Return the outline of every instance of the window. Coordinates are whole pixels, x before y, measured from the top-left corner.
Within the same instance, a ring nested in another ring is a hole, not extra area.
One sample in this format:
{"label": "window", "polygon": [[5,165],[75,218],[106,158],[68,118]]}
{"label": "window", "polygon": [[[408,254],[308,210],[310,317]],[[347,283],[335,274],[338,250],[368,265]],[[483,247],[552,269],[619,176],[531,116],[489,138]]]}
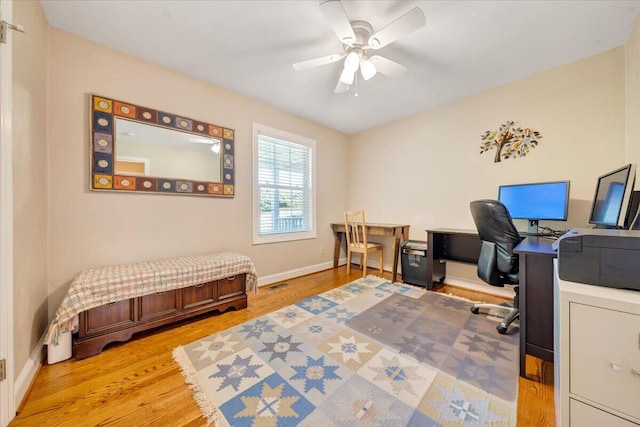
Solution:
{"label": "window", "polygon": [[253,211],[254,222],[253,229],[253,243],[256,244],[316,238],[315,197],[315,141],[310,139],[254,123],[253,128],[253,168],[254,172]]}

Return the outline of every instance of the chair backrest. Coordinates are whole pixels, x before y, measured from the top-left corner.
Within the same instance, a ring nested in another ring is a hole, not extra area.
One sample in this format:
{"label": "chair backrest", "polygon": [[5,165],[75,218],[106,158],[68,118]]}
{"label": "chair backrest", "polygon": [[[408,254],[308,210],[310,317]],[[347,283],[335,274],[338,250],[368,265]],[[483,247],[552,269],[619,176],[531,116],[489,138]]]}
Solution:
{"label": "chair backrest", "polygon": [[349,246],[353,245],[367,247],[367,235],[365,231],[366,229],[365,215],[363,210],[350,210],[345,212],[345,224],[347,240],[347,245]]}
{"label": "chair backrest", "polygon": [[[514,248],[523,240],[513,223],[510,215],[505,205],[498,201],[485,199],[470,202],[470,208],[480,239],[483,244],[481,251],[481,260],[479,260],[478,269],[479,273],[482,269],[495,270],[501,278],[511,282],[515,280],[513,276],[519,272],[518,255],[513,252]],[[493,251],[490,257],[482,252],[489,250]],[[495,263],[494,265],[482,265],[481,261]],[[492,283],[481,276],[481,278],[491,284],[500,285],[499,283]],[[504,278],[508,275],[512,275],[511,278]]]}

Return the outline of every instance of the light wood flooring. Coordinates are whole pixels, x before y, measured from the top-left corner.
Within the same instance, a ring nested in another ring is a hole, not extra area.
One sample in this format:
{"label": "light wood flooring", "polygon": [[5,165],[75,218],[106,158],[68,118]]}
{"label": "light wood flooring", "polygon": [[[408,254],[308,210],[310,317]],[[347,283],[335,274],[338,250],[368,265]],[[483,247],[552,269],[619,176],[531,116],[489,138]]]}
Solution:
{"label": "light wood flooring", "polygon": [[[137,336],[127,343],[110,345],[99,355],[80,361],[70,360],[41,367],[11,426],[203,426],[205,421],[172,356],[173,348],[186,344],[322,292],[329,290],[361,277],[361,272],[356,266],[348,276],[344,266],[286,281],[287,286],[271,289],[263,286],[257,295],[250,294],[248,309],[210,316],[174,327]],[[538,359],[527,357],[527,379],[519,377],[518,426],[554,426],[553,381],[553,365]],[[490,302],[502,302],[501,298],[444,285],[438,291]],[[390,273],[385,273],[385,277],[390,278]]]}

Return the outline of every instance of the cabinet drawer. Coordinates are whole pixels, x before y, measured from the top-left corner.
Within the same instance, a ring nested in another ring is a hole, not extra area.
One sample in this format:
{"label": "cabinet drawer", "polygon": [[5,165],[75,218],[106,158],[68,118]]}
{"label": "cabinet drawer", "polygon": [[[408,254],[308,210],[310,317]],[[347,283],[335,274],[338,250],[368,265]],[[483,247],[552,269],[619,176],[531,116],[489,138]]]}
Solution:
{"label": "cabinet drawer", "polygon": [[200,306],[214,303],[217,297],[216,290],[216,281],[209,282],[184,288],[182,288],[182,295],[183,309],[188,310]]}
{"label": "cabinet drawer", "polygon": [[628,421],[611,414],[585,404],[574,399],[570,399],[570,420],[571,426],[582,427],[637,427],[637,425]]}
{"label": "cabinet drawer", "polygon": [[88,310],[79,315],[84,316],[84,322],[80,322],[84,327],[79,332],[81,337],[91,334],[97,334],[104,333],[125,328],[135,323],[135,299],[131,299],[111,303]]}
{"label": "cabinet drawer", "polygon": [[221,279],[217,281],[218,291],[218,301],[225,299],[244,294],[245,292],[245,276],[243,273],[242,275],[238,275],[228,278]]}
{"label": "cabinet drawer", "polygon": [[596,307],[572,302],[570,306],[570,338],[569,346],[570,368],[570,393],[587,399],[636,418],[640,420],[640,407],[638,399],[640,395],[640,355],[640,315]]}
{"label": "cabinet drawer", "polygon": [[172,291],[161,292],[144,296],[140,298],[139,307],[139,319],[142,321],[149,321],[158,318],[166,317],[166,316],[178,311],[176,295],[176,290],[170,290]]}

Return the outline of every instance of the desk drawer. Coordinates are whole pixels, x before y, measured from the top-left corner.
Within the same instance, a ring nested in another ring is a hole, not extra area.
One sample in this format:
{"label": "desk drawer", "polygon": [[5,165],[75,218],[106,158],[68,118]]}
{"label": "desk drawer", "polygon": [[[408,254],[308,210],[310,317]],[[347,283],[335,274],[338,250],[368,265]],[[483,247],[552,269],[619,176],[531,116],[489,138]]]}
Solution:
{"label": "desk drawer", "polygon": [[580,427],[587,427],[591,426],[598,427],[637,427],[637,425],[628,421],[606,412],[590,406],[576,400],[570,398],[570,422],[571,426]]}
{"label": "desk drawer", "polygon": [[182,288],[182,295],[183,309],[188,310],[211,304],[213,304],[217,299],[217,281],[213,281],[202,284]]}
{"label": "desk drawer", "polygon": [[135,313],[135,299],[129,299],[110,303],[79,313],[84,318],[80,323],[81,326],[79,332],[80,337],[105,333],[135,324],[136,320]]}
{"label": "desk drawer", "polygon": [[139,317],[140,321],[150,321],[159,318],[163,318],[168,316],[173,313],[177,312],[178,308],[176,294],[177,290],[169,290],[171,291],[159,292],[141,297],[139,298]]}
{"label": "desk drawer", "polygon": [[638,398],[640,391],[640,315],[591,306],[572,302],[570,306],[570,336],[569,340],[570,374],[570,393],[616,410],[640,420],[640,407]]}
{"label": "desk drawer", "polygon": [[226,278],[224,278],[217,281],[217,288],[218,296],[217,300],[220,301],[229,298],[245,294],[245,274],[244,274]]}

